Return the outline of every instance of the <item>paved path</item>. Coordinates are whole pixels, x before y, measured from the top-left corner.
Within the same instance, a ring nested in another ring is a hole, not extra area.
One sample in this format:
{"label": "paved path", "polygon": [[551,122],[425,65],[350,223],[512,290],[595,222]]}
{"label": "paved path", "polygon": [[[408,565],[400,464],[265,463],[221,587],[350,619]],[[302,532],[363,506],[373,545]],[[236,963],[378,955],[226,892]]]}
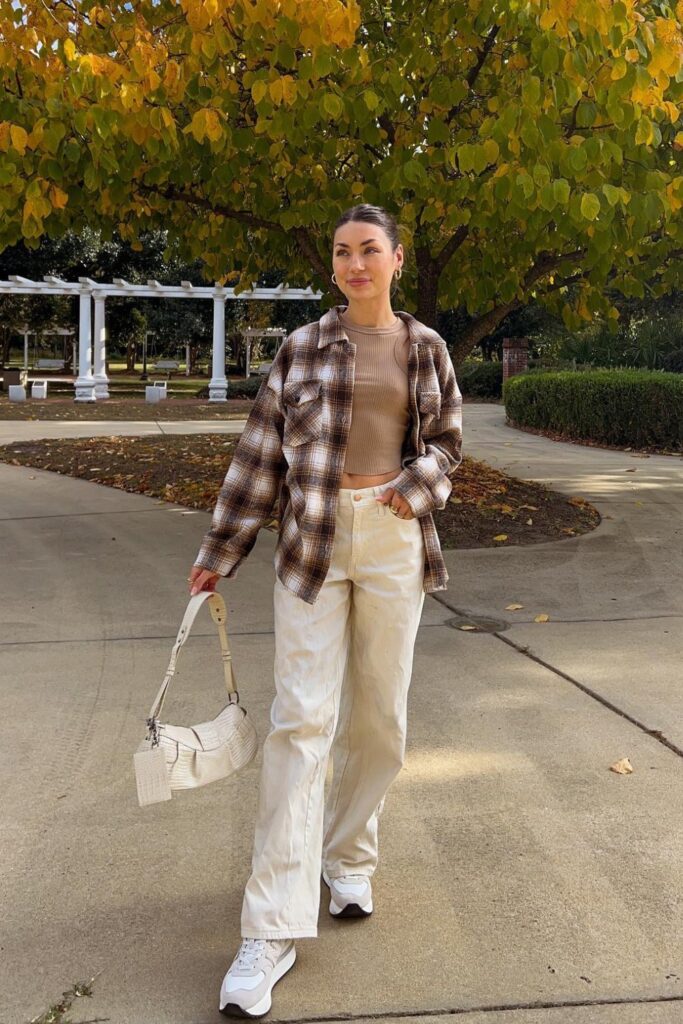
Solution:
{"label": "paved path", "polygon": [[[506,427],[501,406],[465,406],[465,451],[507,471],[594,500],[604,519],[593,533],[549,545],[447,552],[451,589],[427,599],[416,646],[406,764],[388,794],[381,827],[381,861],[374,880],[375,914],[366,921],[339,922],[328,917],[323,887],[318,941],[299,940],[297,966],[275,989],[272,1019],[291,1021],[347,1016],[382,1022],[401,1016],[426,1024],[460,1016],[470,1024],[670,1024],[683,1020],[683,958],[681,934],[683,720],[680,682],[683,465],[677,458],[633,455],[547,441]],[[137,807],[130,761],[187,600],[185,578],[210,517],[151,499],[36,470],[0,464],[0,682],[3,704],[3,855],[0,859],[4,979],[0,992],[0,1021],[30,1020],[72,983],[100,970],[93,1000],[77,1008],[81,1017],[107,1017],[115,1024],[195,1024],[218,1020],[217,987],[239,941],[239,910],[249,867],[260,755],[239,777],[144,810]],[[230,610],[230,633],[241,694],[263,738],[272,698],[272,534],[263,532],[237,577],[220,585]],[[186,647],[167,710],[188,723],[208,716],[221,702],[216,639],[204,620]],[[2,423],[0,442],[23,437],[151,432],[155,425]],[[163,425],[164,430],[234,429],[232,423]],[[494,632],[464,632],[453,627],[463,620],[488,624]],[[632,775],[615,775],[608,766],[624,756],[632,760]],[[551,615],[548,624],[532,622],[540,610]]]}

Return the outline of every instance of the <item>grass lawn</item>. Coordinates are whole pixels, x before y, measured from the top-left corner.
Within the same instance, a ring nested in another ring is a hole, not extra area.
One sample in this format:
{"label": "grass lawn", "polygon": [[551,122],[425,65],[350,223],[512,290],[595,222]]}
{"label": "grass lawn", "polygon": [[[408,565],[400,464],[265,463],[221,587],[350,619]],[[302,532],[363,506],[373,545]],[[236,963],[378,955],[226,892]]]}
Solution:
{"label": "grass lawn", "polygon": [[[25,442],[0,446],[0,462],[52,471],[211,512],[239,436],[197,434],[177,436],[91,438]],[[511,477],[465,455],[456,475],[452,494],[445,508],[433,513],[443,549],[524,545],[559,540],[589,532],[600,523],[600,515],[592,505],[579,497],[567,497],[540,484]],[[277,530],[277,517],[266,528]],[[216,416],[227,418],[224,408]]]}

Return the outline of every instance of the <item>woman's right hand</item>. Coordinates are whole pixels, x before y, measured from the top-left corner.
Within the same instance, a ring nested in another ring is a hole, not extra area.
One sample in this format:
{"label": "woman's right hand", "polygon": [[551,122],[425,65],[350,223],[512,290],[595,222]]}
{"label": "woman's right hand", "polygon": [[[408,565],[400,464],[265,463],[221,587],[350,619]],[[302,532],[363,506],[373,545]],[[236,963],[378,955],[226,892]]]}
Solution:
{"label": "woman's right hand", "polygon": [[208,591],[215,592],[217,583],[221,575],[201,567],[193,565],[190,571],[190,576],[188,579],[190,586],[190,595],[192,596],[203,591]]}

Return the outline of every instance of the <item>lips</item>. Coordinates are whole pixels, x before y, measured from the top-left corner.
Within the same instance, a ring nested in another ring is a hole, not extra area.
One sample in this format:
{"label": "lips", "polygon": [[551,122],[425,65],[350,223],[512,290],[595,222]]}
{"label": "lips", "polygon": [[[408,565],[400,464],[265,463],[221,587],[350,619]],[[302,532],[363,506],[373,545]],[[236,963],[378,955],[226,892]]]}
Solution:
{"label": "lips", "polygon": [[369,279],[351,279],[349,283],[353,284],[368,283],[369,283]]}

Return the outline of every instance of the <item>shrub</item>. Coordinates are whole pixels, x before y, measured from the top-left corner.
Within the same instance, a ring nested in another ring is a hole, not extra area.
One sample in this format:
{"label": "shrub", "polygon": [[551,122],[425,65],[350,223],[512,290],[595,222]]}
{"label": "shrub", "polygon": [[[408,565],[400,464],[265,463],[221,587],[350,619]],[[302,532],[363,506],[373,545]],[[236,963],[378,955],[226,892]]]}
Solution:
{"label": "shrub", "polygon": [[663,357],[662,363],[662,367],[665,371],[679,373],[683,373],[683,348],[669,353]]}
{"label": "shrub", "polygon": [[[253,374],[248,378],[244,378],[236,380],[229,380],[227,395],[228,399],[235,399],[240,398],[247,399],[251,399],[255,398],[257,394],[265,375],[257,374]],[[209,399],[209,387],[204,385],[196,391],[196,398]]]}
{"label": "shrub", "polygon": [[502,388],[507,418],[514,424],[561,434],[569,438],[591,439],[599,443],[636,446],[651,445],[679,449],[683,443],[683,380],[678,374],[634,369],[618,370],[607,369],[579,372],[521,373],[507,380]]}
{"label": "shrub", "polygon": [[456,370],[456,375],[461,392],[464,397],[496,398],[500,399],[502,395],[503,364],[499,362],[486,361],[480,362],[473,360],[464,360]]}

